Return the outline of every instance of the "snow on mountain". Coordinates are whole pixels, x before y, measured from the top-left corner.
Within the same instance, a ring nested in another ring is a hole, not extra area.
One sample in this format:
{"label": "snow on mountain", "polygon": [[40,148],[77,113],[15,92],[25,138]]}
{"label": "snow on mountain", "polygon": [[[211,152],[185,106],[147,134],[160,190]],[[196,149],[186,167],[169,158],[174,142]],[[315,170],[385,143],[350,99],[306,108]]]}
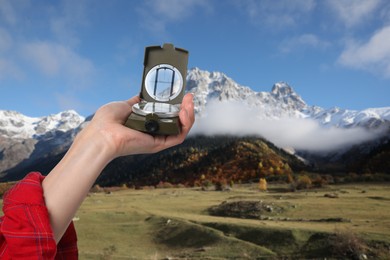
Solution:
{"label": "snow on mountain", "polygon": [[326,109],[316,106],[310,106],[285,82],[277,82],[272,88],[271,92],[256,92],[248,87],[242,86],[237,83],[223,73],[203,71],[198,68],[192,68],[187,75],[187,91],[194,94],[196,112],[201,116],[205,111],[208,103],[218,101],[222,102],[229,101],[234,101],[251,108],[257,110],[259,119],[272,119],[291,118],[298,119],[311,118],[315,120],[325,127],[349,128],[356,127],[377,128],[385,124],[389,124],[390,118],[390,107],[378,108],[371,108],[360,111],[343,109],[337,107]]}
{"label": "snow on mountain", "polygon": [[222,73],[218,72],[213,72],[203,71],[195,67],[194,69],[190,70],[187,77],[187,90],[194,94],[196,112],[202,114],[208,102],[217,100],[222,102],[227,101],[237,101],[249,107],[256,107],[263,118],[298,117],[306,117],[301,111],[308,107],[301,97],[294,92],[290,86],[283,82],[276,83],[273,87],[271,92],[256,92],[249,88],[240,85]]}
{"label": "snow on mountain", "polygon": [[343,109],[335,107],[327,110],[323,109],[317,112],[312,114],[311,117],[317,120],[325,126],[332,126],[344,128],[348,128],[360,126],[365,127],[369,129],[374,128],[378,128],[387,122],[390,122],[390,107],[380,108],[371,108],[359,111],[357,110],[351,110]]}
{"label": "snow on mountain", "polygon": [[79,128],[86,119],[72,110],[62,112],[44,117],[29,117],[14,111],[0,110],[0,173],[17,166],[22,163],[27,164],[38,159],[47,157],[61,153],[68,148]]}
{"label": "snow on mountain", "polygon": [[85,119],[76,112],[72,110],[61,112],[57,114],[51,115],[44,117],[29,117],[15,111],[0,110],[0,135],[11,138],[17,138],[24,139],[31,138],[38,139],[54,131],[66,132],[70,130],[78,127]]}

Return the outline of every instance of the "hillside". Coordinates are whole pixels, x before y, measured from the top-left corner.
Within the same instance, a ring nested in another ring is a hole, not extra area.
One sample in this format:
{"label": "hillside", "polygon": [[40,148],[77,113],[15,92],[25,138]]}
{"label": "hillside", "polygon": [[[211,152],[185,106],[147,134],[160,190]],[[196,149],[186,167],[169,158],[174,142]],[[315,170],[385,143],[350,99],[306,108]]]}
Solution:
{"label": "hillside", "polygon": [[[364,144],[354,147],[340,156],[333,153],[326,156],[322,155],[304,155],[311,161],[306,165],[295,156],[288,153],[262,138],[254,137],[244,137],[222,136],[211,137],[203,136],[194,136],[189,138],[182,144],[156,154],[130,156],[118,158],[109,164],[98,179],[97,184],[104,186],[118,186],[124,184],[131,186],[157,185],[160,181],[175,184],[179,183],[191,186],[205,180],[212,182],[220,180],[231,181],[235,183],[254,181],[263,176],[270,180],[287,180],[288,175],[299,174],[302,170],[327,174],[347,174],[351,172],[359,174],[390,174],[389,160],[390,156],[390,143],[388,139],[384,139],[371,150],[366,149],[374,144]],[[7,180],[18,180],[31,171],[39,171],[46,175],[58,163],[64,153],[49,156],[32,164],[22,164],[10,170]]]}
{"label": "hillside", "polygon": [[217,137],[196,136],[188,139],[181,145],[153,155],[144,155],[130,156],[117,159],[107,166],[99,178],[97,182],[104,186],[116,185],[126,183],[130,185],[156,185],[161,181],[175,184],[179,183],[191,186],[202,179],[211,181],[222,180],[237,182],[247,182],[251,180],[256,180],[262,175],[282,175],[286,176],[294,170],[300,169],[304,167],[303,163],[293,156],[279,149],[275,146],[261,138],[249,137],[215,136]]}
{"label": "hillside", "polygon": [[[383,138],[377,146],[366,154],[357,151],[357,147],[355,147],[345,154],[344,157],[349,157],[349,162],[347,168],[350,172],[363,173],[371,173],[369,174],[378,173],[383,173],[390,174],[390,138]],[[350,159],[354,156],[354,160]]]}
{"label": "hillside", "polygon": [[[202,175],[209,181],[221,179],[237,182],[245,182],[256,179],[262,175],[281,175],[286,176],[296,170],[302,169],[305,165],[294,156],[287,153],[263,139],[256,137],[244,137],[222,136],[211,137],[201,136],[190,137],[182,144],[156,154],[146,155],[137,155],[118,158],[109,164],[98,179],[97,184],[104,186],[114,186],[123,184],[134,185],[155,185],[162,181],[176,184],[180,183],[192,186],[195,182],[200,180]],[[30,171],[39,171],[47,175],[62,157],[63,153],[54,156],[50,156],[31,164],[22,164],[8,171],[6,176],[8,181],[20,179]]]}
{"label": "hillside", "polygon": [[375,140],[369,141],[350,147],[349,149],[334,151],[326,153],[312,153],[300,151],[298,154],[311,162],[311,171],[322,173],[341,173],[345,174],[352,173],[361,175],[364,174],[383,174],[390,175],[390,135],[388,134],[385,136]]}

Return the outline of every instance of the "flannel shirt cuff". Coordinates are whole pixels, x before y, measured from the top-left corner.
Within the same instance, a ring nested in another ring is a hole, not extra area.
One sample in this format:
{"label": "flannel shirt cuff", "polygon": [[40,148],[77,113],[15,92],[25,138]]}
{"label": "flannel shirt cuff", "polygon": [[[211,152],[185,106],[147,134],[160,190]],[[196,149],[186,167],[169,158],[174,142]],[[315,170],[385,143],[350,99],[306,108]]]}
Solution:
{"label": "flannel shirt cuff", "polygon": [[71,223],[57,246],[56,244],[50,224],[49,214],[45,204],[42,182],[45,177],[37,172],[32,172],[16,184],[4,195],[3,202],[3,209],[4,215],[0,220],[0,255],[1,259],[5,258],[26,259],[77,259],[78,255],[77,244],[77,238],[73,223]]}

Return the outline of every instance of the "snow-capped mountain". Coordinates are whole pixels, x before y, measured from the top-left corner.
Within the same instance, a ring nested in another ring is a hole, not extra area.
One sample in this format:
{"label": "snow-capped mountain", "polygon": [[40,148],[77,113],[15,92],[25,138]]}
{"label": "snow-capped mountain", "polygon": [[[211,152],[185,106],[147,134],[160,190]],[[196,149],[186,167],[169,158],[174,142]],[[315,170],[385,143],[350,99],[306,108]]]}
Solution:
{"label": "snow-capped mountain", "polygon": [[76,112],[72,110],[65,111],[60,113],[43,117],[29,117],[15,111],[0,110],[0,135],[11,138],[22,139],[26,139],[31,138],[38,139],[52,134],[52,133],[57,131],[64,132],[77,128],[85,119]]}
{"label": "snow-capped mountain", "polygon": [[200,115],[205,112],[208,103],[217,100],[222,102],[229,101],[236,101],[258,111],[258,115],[264,119],[299,118],[309,118],[314,119],[324,126],[329,127],[348,128],[360,126],[368,128],[377,128],[390,122],[390,107],[380,108],[371,108],[360,111],[344,109],[335,107],[334,108],[326,109],[316,106],[309,106],[286,82],[277,82],[272,88],[271,92],[256,92],[248,87],[242,86],[224,74],[219,72],[210,72],[201,70],[198,68],[194,68],[189,71],[187,78],[187,90],[194,94],[196,111]]}
{"label": "snow-capped mountain", "polygon": [[369,108],[361,111],[355,110],[351,110],[343,109],[337,107],[329,109],[320,109],[311,115],[311,117],[317,120],[324,125],[339,127],[347,128],[359,126],[364,127],[371,129],[373,128],[377,128],[385,124],[390,122],[390,107],[378,108]]}
{"label": "snow-capped mountain", "polygon": [[0,110],[0,174],[6,170],[16,166],[23,162],[27,164],[36,159],[44,158],[48,156],[55,155],[62,152],[68,148],[79,128],[86,119],[72,110],[66,111],[56,114],[43,117],[29,117],[14,111]]}
{"label": "snow-capped mountain", "polygon": [[306,116],[300,111],[307,109],[308,107],[304,101],[285,83],[281,82],[274,85],[271,92],[254,92],[251,88],[242,86],[237,83],[223,73],[203,71],[195,67],[194,69],[190,70],[187,77],[187,90],[194,94],[196,112],[200,114],[205,110],[207,103],[216,100],[223,102],[228,101],[237,101],[249,107],[255,108],[261,113],[264,118],[273,118],[275,119],[283,117],[302,117]]}

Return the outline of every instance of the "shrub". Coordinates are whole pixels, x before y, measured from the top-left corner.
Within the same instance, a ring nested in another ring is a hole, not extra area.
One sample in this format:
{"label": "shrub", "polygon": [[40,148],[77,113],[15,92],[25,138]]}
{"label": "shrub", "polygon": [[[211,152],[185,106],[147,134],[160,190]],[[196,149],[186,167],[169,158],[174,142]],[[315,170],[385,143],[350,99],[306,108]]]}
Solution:
{"label": "shrub", "polygon": [[323,177],[325,180],[327,184],[334,184],[335,182],[333,176],[329,174],[327,174],[324,176]]}
{"label": "shrub", "polygon": [[226,190],[228,186],[227,184],[227,180],[223,178],[221,179],[217,179],[214,183],[216,192],[217,191],[221,191]]}
{"label": "shrub", "polygon": [[212,184],[213,183],[209,180],[205,179],[206,180],[201,181],[201,184],[200,182],[202,190],[208,190],[208,189]]}
{"label": "shrub", "polygon": [[173,188],[173,185],[171,183],[167,182],[160,181],[156,186],[156,188]]}
{"label": "shrub", "polygon": [[313,186],[318,187],[322,187],[327,184],[327,181],[319,175],[317,174],[312,181]]}
{"label": "shrub", "polygon": [[305,175],[300,175],[298,178],[296,185],[296,187],[298,190],[303,189],[307,189],[311,187],[312,183],[312,182],[309,176]]}
{"label": "shrub", "polygon": [[289,172],[287,175],[287,183],[293,183],[294,182],[293,177]]}
{"label": "shrub", "polygon": [[267,182],[265,178],[260,178],[259,183],[259,187],[260,191],[267,191]]}
{"label": "shrub", "polygon": [[335,234],[329,238],[329,243],[332,249],[333,256],[337,258],[346,259],[360,259],[364,255],[367,250],[367,246],[364,241],[357,236],[352,230],[347,229],[343,230],[336,230]]}

